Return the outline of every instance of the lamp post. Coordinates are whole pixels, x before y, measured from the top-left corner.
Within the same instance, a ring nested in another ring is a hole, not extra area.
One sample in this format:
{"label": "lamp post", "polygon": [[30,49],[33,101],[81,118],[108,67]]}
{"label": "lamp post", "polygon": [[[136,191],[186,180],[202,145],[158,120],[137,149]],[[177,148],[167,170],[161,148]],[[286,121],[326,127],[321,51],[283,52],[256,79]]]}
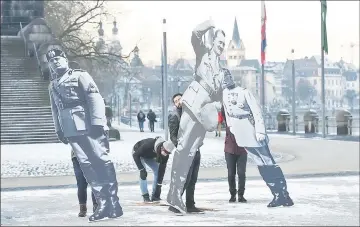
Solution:
{"label": "lamp post", "polygon": [[164,110],[163,117],[165,136],[165,140],[168,140],[168,123],[166,119],[167,119],[168,108],[168,104],[167,89],[168,85],[167,76],[167,49],[166,36],[167,30],[166,23],[166,19],[163,19],[163,62],[163,70],[164,74],[163,79],[163,98]]}
{"label": "lamp post", "polygon": [[180,79],[178,79],[177,88],[177,93],[181,92],[180,91],[181,83]]}
{"label": "lamp post", "polygon": [[294,59],[295,61],[294,53],[294,49],[291,50],[292,68],[292,130],[293,130],[292,134],[295,135],[296,133],[295,120],[296,122],[296,105],[295,98],[296,100],[295,85],[295,68]]}

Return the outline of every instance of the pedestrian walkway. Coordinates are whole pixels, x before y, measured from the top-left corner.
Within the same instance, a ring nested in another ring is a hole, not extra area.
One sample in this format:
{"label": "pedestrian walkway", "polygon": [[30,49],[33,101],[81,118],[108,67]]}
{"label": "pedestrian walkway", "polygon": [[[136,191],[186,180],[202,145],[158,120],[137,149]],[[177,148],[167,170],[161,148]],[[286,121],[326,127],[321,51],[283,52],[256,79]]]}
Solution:
{"label": "pedestrian walkway", "polygon": [[[195,196],[196,206],[219,209],[220,211],[208,211],[204,214],[177,216],[167,210],[167,207],[159,206],[140,206],[136,204],[141,201],[139,186],[120,186],[118,195],[125,214],[119,219],[93,223],[92,226],[179,226],[248,226],[252,225],[257,226],[324,226],[328,225],[341,226],[359,226],[359,191],[358,176],[343,177],[287,179],[288,189],[295,204],[293,207],[279,208],[267,208],[266,205],[273,199],[270,191],[262,180],[249,181],[246,186],[245,198],[249,200],[247,204],[228,202],[229,197],[227,181],[213,182],[201,182],[197,184]],[[1,225],[24,225],[37,226],[66,225],[79,226],[89,225],[87,218],[77,218],[78,209],[76,189],[53,189],[45,190],[1,192]],[[164,185],[162,197],[165,198],[168,191],[168,185]],[[87,210],[91,211],[91,204]]]}

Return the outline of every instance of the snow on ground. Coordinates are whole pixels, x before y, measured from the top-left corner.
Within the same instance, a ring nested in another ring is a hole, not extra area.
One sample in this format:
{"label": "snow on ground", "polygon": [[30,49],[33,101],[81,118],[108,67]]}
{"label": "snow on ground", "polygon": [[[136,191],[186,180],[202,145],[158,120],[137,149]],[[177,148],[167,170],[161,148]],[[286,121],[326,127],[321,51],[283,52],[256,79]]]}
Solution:
{"label": "snow on ground", "polygon": [[[139,186],[120,186],[118,194],[124,211],[124,216],[119,219],[88,224],[87,218],[77,218],[78,209],[76,189],[58,189],[27,191],[21,191],[1,192],[1,221],[2,225],[85,225],[137,226],[141,225],[154,226],[172,226],[176,225],[187,226],[241,226],[255,225],[260,226],[295,226],[306,225],[316,226],[320,225],[349,226],[359,226],[359,176],[352,177],[341,177],[292,179],[288,179],[288,190],[295,203],[294,207],[269,208],[265,207],[273,197],[264,182],[259,180],[247,182],[245,196],[248,200],[247,204],[236,203],[232,204],[228,203],[229,196],[227,182],[223,181],[217,182],[201,182],[197,184],[195,199],[197,206],[221,209],[221,211],[215,212],[208,211],[204,214],[181,216],[176,216],[167,211],[167,207],[153,206],[139,206],[134,203],[141,201]],[[162,197],[165,198],[168,190],[168,185],[164,185]],[[91,201],[89,192],[88,200]],[[90,204],[88,210],[92,209]]]}
{"label": "snow on ground", "polygon": [[[1,145],[1,177],[16,177],[39,176],[54,176],[73,175],[73,169],[71,159],[71,150],[70,146],[59,143],[53,144],[34,144],[12,145]],[[125,172],[136,171],[137,169],[132,157],[132,148],[137,141],[144,138],[153,138],[159,135],[163,136],[163,134],[146,132],[141,133],[136,131],[128,130],[121,133],[121,141],[110,141],[110,155],[116,167],[116,172]],[[206,138],[204,144],[201,148],[201,167],[205,168],[226,166],[225,163],[223,148],[224,148],[224,141],[213,138]],[[274,159],[279,162],[282,158],[282,154],[274,153]],[[168,163],[169,169],[172,162],[172,155]],[[253,163],[249,157],[249,164]]]}

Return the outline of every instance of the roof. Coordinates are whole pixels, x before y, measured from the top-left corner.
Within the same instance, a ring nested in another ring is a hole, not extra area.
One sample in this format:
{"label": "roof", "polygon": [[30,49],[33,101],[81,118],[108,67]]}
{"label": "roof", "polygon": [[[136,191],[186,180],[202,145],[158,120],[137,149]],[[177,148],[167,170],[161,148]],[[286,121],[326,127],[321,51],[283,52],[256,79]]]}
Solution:
{"label": "roof", "polygon": [[192,71],[194,70],[194,66],[196,66],[191,62],[183,58],[178,59],[176,62],[175,62],[173,66],[173,70],[183,71],[187,70]]}
{"label": "roof", "polygon": [[243,61],[242,59],[239,65],[240,66],[245,66],[252,67],[258,70],[260,70],[261,69],[259,61],[256,59],[244,59]]}
{"label": "roof", "polygon": [[142,62],[142,61],[138,55],[135,55],[132,59],[130,63],[130,66],[133,67],[143,67],[144,65]]}
{"label": "roof", "polygon": [[356,81],[359,75],[358,74],[356,71],[345,71],[343,74],[343,75],[346,79],[346,81]]}
{"label": "roof", "polygon": [[237,23],[236,16],[235,18],[233,30],[232,40],[234,41],[235,47],[236,48],[241,48],[241,41],[239,33],[239,31]]}

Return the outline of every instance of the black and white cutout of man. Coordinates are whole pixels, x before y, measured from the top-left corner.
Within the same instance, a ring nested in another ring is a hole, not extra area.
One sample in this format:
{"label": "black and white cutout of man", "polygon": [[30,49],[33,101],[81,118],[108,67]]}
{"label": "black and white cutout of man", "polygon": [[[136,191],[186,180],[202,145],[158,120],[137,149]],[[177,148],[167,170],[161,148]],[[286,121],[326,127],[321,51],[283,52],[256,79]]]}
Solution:
{"label": "black and white cutout of man", "polygon": [[56,132],[60,141],[66,144],[70,144],[78,160],[87,182],[89,183],[96,198],[98,205],[94,213],[89,218],[89,222],[102,220],[110,218],[117,218],[123,215],[122,207],[120,206],[119,199],[117,195],[118,187],[114,165],[108,154],[109,146],[109,142],[105,130],[107,130],[105,112],[105,105],[97,87],[91,76],[86,71],[79,69],[70,69],[68,63],[68,59],[63,51],[56,49],[51,49],[46,55],[49,67],[52,74],[52,79],[49,85],[49,91],[52,113]]}
{"label": "black and white cutout of man", "polygon": [[182,97],[183,112],[181,117],[178,135],[178,144],[174,154],[169,192],[167,198],[169,205],[183,213],[187,213],[187,209],[182,199],[182,194],[189,170],[197,150],[203,143],[204,138],[207,131],[214,131],[217,127],[218,112],[221,108],[221,95],[223,78],[220,65],[220,58],[225,46],[225,33],[221,30],[216,30],[211,47],[207,47],[202,40],[205,33],[211,29],[215,28],[213,20],[208,20],[197,26],[192,32],[191,41],[196,56],[195,79],[188,87]]}
{"label": "black and white cutout of man", "polygon": [[291,206],[294,204],[288,193],[286,180],[280,167],[276,163],[272,156],[271,152],[268,146],[269,140],[267,136],[261,109],[256,99],[250,91],[245,88],[241,87],[235,85],[231,73],[225,68],[224,83],[226,87],[223,92],[223,103],[227,125],[233,134],[238,145],[245,148],[249,155],[257,164],[260,174],[273,194],[273,200],[268,205],[268,207]]}

